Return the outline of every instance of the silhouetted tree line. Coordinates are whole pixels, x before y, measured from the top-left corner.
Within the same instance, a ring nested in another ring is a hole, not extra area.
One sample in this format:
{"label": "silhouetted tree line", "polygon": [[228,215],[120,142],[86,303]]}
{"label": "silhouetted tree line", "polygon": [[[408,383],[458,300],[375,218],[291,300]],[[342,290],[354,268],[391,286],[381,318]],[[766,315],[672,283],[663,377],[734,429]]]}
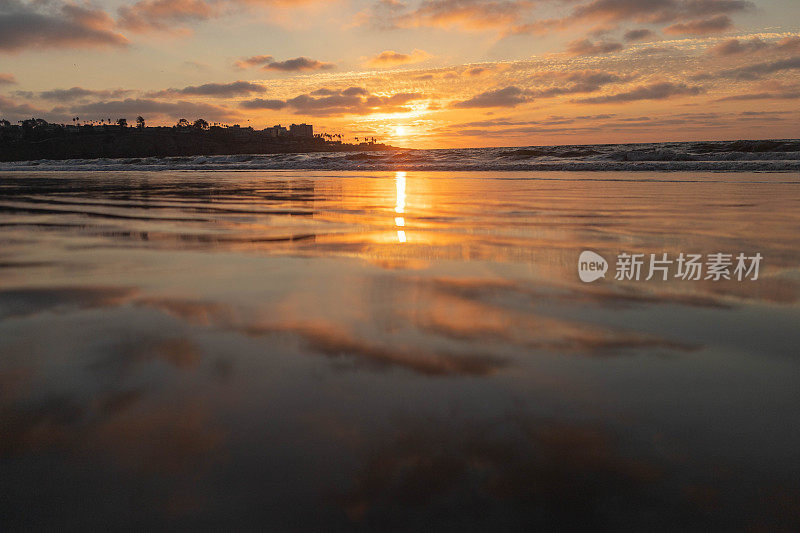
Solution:
{"label": "silhouetted tree line", "polygon": [[45,159],[75,159],[186,156],[279,153],[323,151],[348,151],[368,149],[383,149],[387,147],[367,138],[359,145],[343,143],[341,134],[319,134],[309,137],[275,136],[264,130],[210,123],[201,117],[192,123],[182,118],[173,127],[147,127],[144,117],[138,115],[135,128],[129,127],[125,118],[81,122],[80,117],[74,117],[71,125],[49,123],[43,119],[31,118],[12,125],[8,120],[0,120],[0,161],[11,161]]}

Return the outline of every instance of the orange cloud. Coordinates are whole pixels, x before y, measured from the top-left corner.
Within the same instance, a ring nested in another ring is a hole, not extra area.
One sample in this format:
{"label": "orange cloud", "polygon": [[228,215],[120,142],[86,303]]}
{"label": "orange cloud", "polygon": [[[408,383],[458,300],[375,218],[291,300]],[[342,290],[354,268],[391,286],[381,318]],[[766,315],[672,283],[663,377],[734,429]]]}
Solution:
{"label": "orange cloud", "polygon": [[131,6],[124,6],[119,8],[119,25],[130,30],[140,32],[156,30],[161,31],[174,31],[183,30],[177,25],[185,23],[191,23],[209,19],[217,14],[217,10],[203,0],[141,0]]}
{"label": "orange cloud", "polygon": [[312,3],[316,0],[140,0],[132,5],[120,7],[118,11],[119,17],[118,22],[120,26],[137,32],[158,31],[163,31],[171,33],[187,33],[188,29],[183,26],[223,16],[241,9],[241,5],[262,6],[267,5],[285,8]]}
{"label": "orange cloud", "polygon": [[429,26],[449,28],[456,26],[473,30],[483,30],[490,28],[502,27],[518,20],[522,11],[531,6],[532,2],[523,0],[511,1],[491,1],[487,2],[464,0],[433,0],[424,3],[416,10],[398,18],[397,23],[401,26]]}
{"label": "orange cloud", "polygon": [[423,50],[415,49],[409,54],[400,53],[392,50],[384,51],[368,60],[367,65],[374,67],[388,67],[406,64],[418,63],[426,60],[432,56]]}
{"label": "orange cloud", "polygon": [[408,112],[408,103],[426,98],[420,93],[397,93],[390,96],[382,96],[370,93],[366,89],[359,87],[351,87],[341,91],[321,89],[309,94],[302,94],[287,100],[255,98],[241,103],[241,108],[255,110],[260,109],[277,110],[288,108],[294,109],[297,113],[318,116],[353,115],[365,115],[377,113]]}

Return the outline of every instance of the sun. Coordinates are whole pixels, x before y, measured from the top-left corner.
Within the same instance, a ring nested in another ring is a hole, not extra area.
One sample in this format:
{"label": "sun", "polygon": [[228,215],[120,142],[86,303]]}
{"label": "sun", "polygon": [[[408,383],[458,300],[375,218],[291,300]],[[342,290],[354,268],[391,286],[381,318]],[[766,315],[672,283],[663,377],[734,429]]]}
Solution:
{"label": "sun", "polygon": [[408,135],[408,130],[407,126],[399,125],[394,127],[394,137],[404,137]]}

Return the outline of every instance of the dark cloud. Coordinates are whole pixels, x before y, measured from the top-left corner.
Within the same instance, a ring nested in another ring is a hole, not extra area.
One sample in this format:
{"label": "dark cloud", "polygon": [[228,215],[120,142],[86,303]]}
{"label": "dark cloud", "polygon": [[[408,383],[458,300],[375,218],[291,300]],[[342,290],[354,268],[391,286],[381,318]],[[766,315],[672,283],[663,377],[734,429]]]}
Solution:
{"label": "dark cloud", "polygon": [[593,42],[588,39],[578,39],[567,44],[567,54],[574,56],[584,56],[605,54],[622,50],[624,47],[621,43],[608,41]]}
{"label": "dark cloud", "polygon": [[240,11],[244,5],[273,5],[290,6],[296,4],[308,3],[313,0],[299,0],[295,1],[287,0],[141,0],[131,5],[120,7],[118,11],[118,22],[120,26],[136,32],[161,31],[171,33],[186,33],[190,30],[186,26]]}
{"label": "dark cloud", "polygon": [[778,81],[766,81],[747,88],[746,92],[739,94],[735,94],[716,99],[715,102],[766,100],[770,99],[781,100],[787,100],[800,98],[800,84],[785,84]]}
{"label": "dark cloud", "polygon": [[684,84],[679,84],[667,82],[661,82],[648,85],[640,85],[628,91],[614,94],[576,100],[575,103],[593,104],[627,102],[643,100],[660,100],[670,98],[676,96],[697,95],[703,93],[704,89],[698,86],[688,86]]}
{"label": "dark cloud", "polygon": [[699,20],[694,20],[683,23],[676,23],[662,30],[668,34],[691,35],[703,35],[722,32],[732,28],[733,23],[730,17],[726,15],[719,15],[711,18]]}
{"label": "dark cloud", "polygon": [[636,54],[642,56],[648,55],[665,54],[674,54],[679,50],[673,46],[650,46],[645,48],[639,49],[635,51]]}
{"label": "dark cloud", "polygon": [[149,94],[149,96],[156,97],[179,95],[204,96],[226,98],[231,97],[248,95],[252,93],[262,93],[266,88],[262,85],[246,81],[236,81],[229,83],[209,83],[197,86],[190,86],[180,89],[171,88]]}
{"label": "dark cloud", "polygon": [[252,99],[241,103],[241,107],[245,109],[267,109],[276,110],[286,108],[291,108],[297,113],[318,116],[343,115],[353,114],[362,115],[380,112],[384,113],[408,111],[407,103],[425,98],[421,93],[400,93],[389,96],[380,96],[370,93],[365,89],[358,87],[351,87],[342,91],[335,91],[327,89],[320,89],[308,94],[303,94],[287,100]]}
{"label": "dark cloud", "polygon": [[0,73],[0,85],[8,85],[15,84],[18,82],[13,74],[5,73]]}
{"label": "dark cloud", "polygon": [[[92,97],[97,98],[118,98],[132,91],[122,89],[102,90],[92,90],[77,86],[67,89],[54,89],[37,93],[35,96],[42,99],[61,102],[69,102],[88,98]],[[28,96],[32,93],[26,93]]]}
{"label": "dark cloud", "polygon": [[716,102],[737,101],[767,100],[770,99],[800,99],[800,88],[793,91],[777,92],[746,93],[744,94],[734,95],[721,98],[715,100]]}
{"label": "dark cloud", "polygon": [[335,90],[326,88],[321,88],[310,93],[311,95],[316,96],[329,96],[334,95],[339,93],[340,91]]}
{"label": "dark cloud", "polygon": [[359,87],[350,87],[340,92],[347,96],[352,96],[356,95],[365,96],[369,96],[370,93],[365,88]]}
{"label": "dark cloud", "polygon": [[234,64],[235,67],[242,69],[263,65],[271,62],[274,60],[273,56],[267,55],[256,55],[248,58],[244,58],[236,61]]}
{"label": "dark cloud", "polygon": [[262,70],[267,70],[289,72],[324,70],[335,69],[335,64],[323,62],[316,60],[310,59],[306,57],[299,57],[283,61],[271,61],[262,66]]}
{"label": "dark cloud", "polygon": [[286,101],[286,104],[291,106],[300,113],[319,114],[342,114],[350,112],[362,113],[363,108],[363,98],[356,95],[347,95],[341,94],[319,97],[319,98],[303,94]]}
{"label": "dark cloud", "polygon": [[167,102],[151,99],[137,99],[129,98],[124,100],[101,101],[70,107],[71,112],[83,115],[118,116],[154,115],[174,119],[190,117],[200,117],[214,121],[222,121],[234,119],[240,117],[236,111],[220,106],[210,104],[185,101]]}
{"label": "dark cloud", "polygon": [[735,38],[726,40],[710,48],[709,47],[709,52],[718,56],[728,56],[755,52],[768,47],[769,45],[757,37],[756,37],[747,41],[743,41]]}
{"label": "dark cloud", "polygon": [[235,67],[243,69],[260,66],[262,70],[271,71],[296,72],[303,71],[326,70],[335,69],[335,64],[324,62],[304,57],[299,57],[282,61],[276,61],[271,55],[257,55],[237,60],[234,64]]}
{"label": "dark cloud", "polygon": [[672,24],[671,31],[675,33],[709,33],[713,31],[721,31],[730,27],[729,14],[743,11],[753,8],[753,3],[742,0],[593,0],[588,2],[580,3],[566,18],[548,19],[519,24],[511,29],[512,33],[540,33],[556,30],[564,30],[575,25],[590,23],[608,25],[614,25],[626,22],[661,24]]}
{"label": "dark cloud", "polygon": [[256,98],[241,103],[242,108],[254,110],[257,109],[279,110],[287,107],[287,103],[283,100],[271,99]]}
{"label": "dark cloud", "polygon": [[20,104],[0,94],[0,118],[6,119],[10,121],[17,119],[36,117],[41,117],[45,115],[45,112],[26,103]]}
{"label": "dark cloud", "polygon": [[587,93],[594,92],[609,84],[627,82],[636,78],[632,75],[622,75],[611,72],[595,70],[581,70],[583,71],[563,72],[553,71],[540,73],[535,79],[545,80],[556,83],[551,86],[529,91],[531,95],[537,98],[543,98],[569,94]]}
{"label": "dark cloud", "polygon": [[119,7],[119,15],[118,24],[122,27],[138,32],[151,31],[178,31],[183,29],[180,25],[209,19],[216,14],[216,10],[203,0],[142,0],[130,6]]}
{"label": "dark cloud", "polygon": [[736,0],[596,0],[577,7],[572,17],[579,20],[598,20],[615,21],[632,20],[656,23],[665,23],[681,21],[687,18],[706,17],[732,13],[745,10],[752,6],[751,2]]}
{"label": "dark cloud", "polygon": [[17,0],[1,0],[0,5],[0,51],[15,51],[29,48],[125,46],[128,41],[124,36],[116,32],[114,20],[104,11],[89,6],[63,2],[58,0],[24,3]]}
{"label": "dark cloud", "polygon": [[781,51],[800,51],[800,36],[790,36],[783,39],[777,43],[777,49]]}
{"label": "dark cloud", "polygon": [[639,41],[650,38],[654,37],[654,32],[648,29],[636,29],[628,31],[624,34],[624,39],[627,41]]}
{"label": "dark cloud", "polygon": [[793,70],[800,69],[800,56],[796,56],[791,58],[753,64],[747,66],[724,70],[720,73],[720,77],[732,79],[739,79],[750,80],[759,79],[766,75],[786,70]]}
{"label": "dark cloud", "polygon": [[510,86],[502,89],[493,90],[484,92],[464,101],[457,102],[451,105],[451,107],[458,108],[477,108],[500,107],[512,107],[529,102],[533,99],[528,92],[514,86]]}
{"label": "dark cloud", "polygon": [[517,127],[524,126],[548,126],[568,124],[585,121],[602,120],[612,118],[616,116],[615,114],[599,114],[597,115],[586,115],[571,117],[552,115],[543,120],[529,121],[520,121],[509,118],[505,118],[477,121],[467,123],[448,126],[445,128],[452,129],[457,129],[467,127],[473,128],[488,127],[500,127],[513,126]]}

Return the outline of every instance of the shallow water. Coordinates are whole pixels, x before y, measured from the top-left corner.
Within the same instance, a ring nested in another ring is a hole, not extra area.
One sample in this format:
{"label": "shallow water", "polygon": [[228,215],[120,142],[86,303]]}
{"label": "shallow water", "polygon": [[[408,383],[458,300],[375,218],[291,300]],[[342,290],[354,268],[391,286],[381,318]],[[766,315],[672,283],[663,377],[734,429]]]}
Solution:
{"label": "shallow water", "polygon": [[[256,172],[75,172],[0,172],[0,530],[35,526],[61,529],[183,527],[278,530],[362,529],[527,530],[532,526],[632,530],[797,528],[800,524],[800,358],[800,180],[797,174],[260,171]],[[756,281],[615,281],[613,264],[605,279],[583,284],[577,276],[578,255],[590,249],[611,260],[621,253],[760,253],[764,259]]]}

